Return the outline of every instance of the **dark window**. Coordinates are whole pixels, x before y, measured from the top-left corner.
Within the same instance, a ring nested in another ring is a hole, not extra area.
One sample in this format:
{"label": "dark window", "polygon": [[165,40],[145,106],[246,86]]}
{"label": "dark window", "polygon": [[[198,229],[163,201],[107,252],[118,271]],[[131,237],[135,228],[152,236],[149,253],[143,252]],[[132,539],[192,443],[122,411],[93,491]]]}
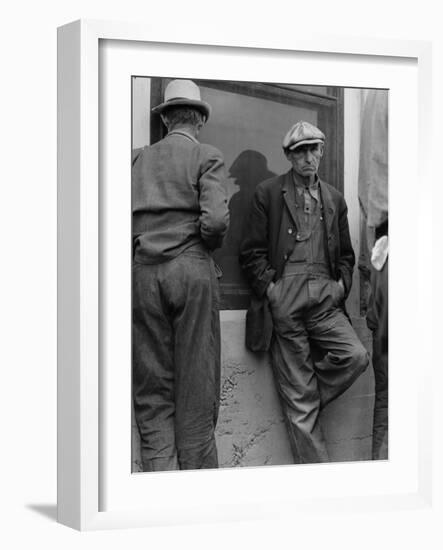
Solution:
{"label": "dark window", "polygon": [[[222,297],[222,309],[245,309],[248,304],[250,291],[241,271],[238,261],[238,252],[252,196],[257,184],[270,177],[288,171],[290,166],[282,151],[282,139],[291,126],[300,120],[305,120],[319,127],[326,134],[326,147],[320,170],[320,177],[343,192],[343,92],[341,88],[238,82],[194,80],[201,88],[202,97],[211,104],[213,111],[210,119],[199,136],[200,141],[212,144],[221,150],[225,158],[228,178],[229,204],[231,218],[230,227],[223,246],[213,255],[223,272],[221,283]],[[170,79],[153,78],[151,82],[151,105],[161,104],[164,90]],[[165,130],[158,115],[152,115],[151,120],[151,143],[164,137]]]}

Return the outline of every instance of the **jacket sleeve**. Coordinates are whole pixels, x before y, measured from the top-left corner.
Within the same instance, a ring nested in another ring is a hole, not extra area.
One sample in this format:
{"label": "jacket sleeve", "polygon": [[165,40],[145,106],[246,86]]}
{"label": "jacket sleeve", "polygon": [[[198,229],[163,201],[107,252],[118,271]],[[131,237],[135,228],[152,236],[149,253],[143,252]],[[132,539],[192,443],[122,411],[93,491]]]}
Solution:
{"label": "jacket sleeve", "polygon": [[269,236],[268,202],[265,191],[260,184],[256,189],[252,202],[245,234],[240,247],[240,263],[248,281],[255,294],[260,298],[264,295],[269,284],[273,280],[276,271],[272,267],[269,260],[269,246],[268,242]]}
{"label": "jacket sleeve", "polygon": [[348,210],[344,198],[341,198],[339,210],[339,229],[340,249],[340,253],[338,261],[338,272],[343,281],[345,289],[345,297],[348,297],[352,284],[352,278],[355,261],[355,255],[353,249],[349,230],[348,217]]}
{"label": "jacket sleeve", "polygon": [[213,147],[202,145],[202,158],[199,179],[200,229],[201,238],[209,249],[213,250],[221,246],[229,224],[229,211],[227,201],[226,176],[223,157],[220,151]]}
{"label": "jacket sleeve", "polygon": [[[132,193],[134,193],[134,185],[139,177],[140,172],[140,168],[143,155],[143,148],[132,149],[132,164],[131,177]],[[133,220],[132,227],[132,257],[134,260],[136,246],[136,242],[138,238],[141,234],[141,232],[136,230],[135,225]]]}

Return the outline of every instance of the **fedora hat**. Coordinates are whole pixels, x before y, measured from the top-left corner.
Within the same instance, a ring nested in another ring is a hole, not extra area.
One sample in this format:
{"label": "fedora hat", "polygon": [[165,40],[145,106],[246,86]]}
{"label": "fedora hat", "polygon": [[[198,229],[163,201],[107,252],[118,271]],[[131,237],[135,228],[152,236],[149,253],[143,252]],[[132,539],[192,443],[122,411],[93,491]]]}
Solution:
{"label": "fedora hat", "polygon": [[187,106],[196,108],[208,119],[211,113],[211,106],[206,102],[201,100],[200,88],[193,82],[190,80],[184,80],[178,79],[170,81],[165,90],[164,102],[153,108],[152,111],[160,114],[170,107],[177,106]]}
{"label": "fedora hat", "polygon": [[307,144],[324,143],[325,139],[325,136],[323,132],[315,126],[305,121],[300,121],[291,127],[285,136],[283,142],[283,149],[289,150],[293,150],[303,145]]}

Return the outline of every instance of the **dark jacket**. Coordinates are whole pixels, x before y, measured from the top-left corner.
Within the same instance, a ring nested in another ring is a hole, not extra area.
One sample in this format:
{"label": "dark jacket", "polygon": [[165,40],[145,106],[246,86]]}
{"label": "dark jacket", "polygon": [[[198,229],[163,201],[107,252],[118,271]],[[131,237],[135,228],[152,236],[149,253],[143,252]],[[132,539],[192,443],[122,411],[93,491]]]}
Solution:
{"label": "dark jacket", "polygon": [[[265,351],[269,348],[273,327],[271,314],[266,294],[266,290],[270,282],[278,280],[282,275],[285,263],[293,249],[297,232],[292,169],[286,174],[269,179],[259,184],[256,188],[250,211],[246,233],[240,249],[240,262],[249,283],[253,291],[246,321],[246,346],[253,351]],[[327,183],[320,181],[319,185],[325,221],[325,237],[331,272],[336,281],[342,278],[345,289],[345,298],[348,296],[352,282],[352,276],[355,259],[350,236],[347,215],[347,206],[341,193]]]}

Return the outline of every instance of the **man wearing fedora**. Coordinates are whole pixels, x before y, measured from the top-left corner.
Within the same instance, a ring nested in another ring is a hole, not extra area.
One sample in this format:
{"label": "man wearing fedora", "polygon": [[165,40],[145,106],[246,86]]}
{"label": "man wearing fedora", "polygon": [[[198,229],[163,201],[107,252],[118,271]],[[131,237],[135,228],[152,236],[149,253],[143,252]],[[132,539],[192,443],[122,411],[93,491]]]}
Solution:
{"label": "man wearing fedora", "polygon": [[209,468],[219,467],[214,435],[219,406],[220,378],[220,340],[218,278],[211,251],[220,246],[228,227],[228,213],[225,170],[222,154],[215,147],[199,143],[197,136],[212,112],[210,105],[201,99],[199,87],[190,80],[173,80],[166,86],[164,101],[152,110],[160,115],[168,131],[166,137],[153,145],[144,147],[133,161],[132,182],[133,236],[133,395],[135,415],[141,438],[141,456],[144,471]]}
{"label": "man wearing fedora", "polygon": [[266,180],[258,185],[252,202],[246,236],[241,245],[240,262],[253,291],[250,307],[247,314],[246,346],[253,351],[264,351],[270,349],[274,377],[283,408],[295,462],[302,463],[327,462],[329,458],[319,420],[321,409],[346,390],[367,367],[369,362],[368,354],[355,333],[345,312],[344,303],[351,287],[354,258],[347,218],[347,207],[343,197],[336,189],[319,179],[318,170],[324,149],[325,137],[321,130],[307,122],[299,122],[290,128],[283,141],[283,152],[292,166],[288,173]]}

